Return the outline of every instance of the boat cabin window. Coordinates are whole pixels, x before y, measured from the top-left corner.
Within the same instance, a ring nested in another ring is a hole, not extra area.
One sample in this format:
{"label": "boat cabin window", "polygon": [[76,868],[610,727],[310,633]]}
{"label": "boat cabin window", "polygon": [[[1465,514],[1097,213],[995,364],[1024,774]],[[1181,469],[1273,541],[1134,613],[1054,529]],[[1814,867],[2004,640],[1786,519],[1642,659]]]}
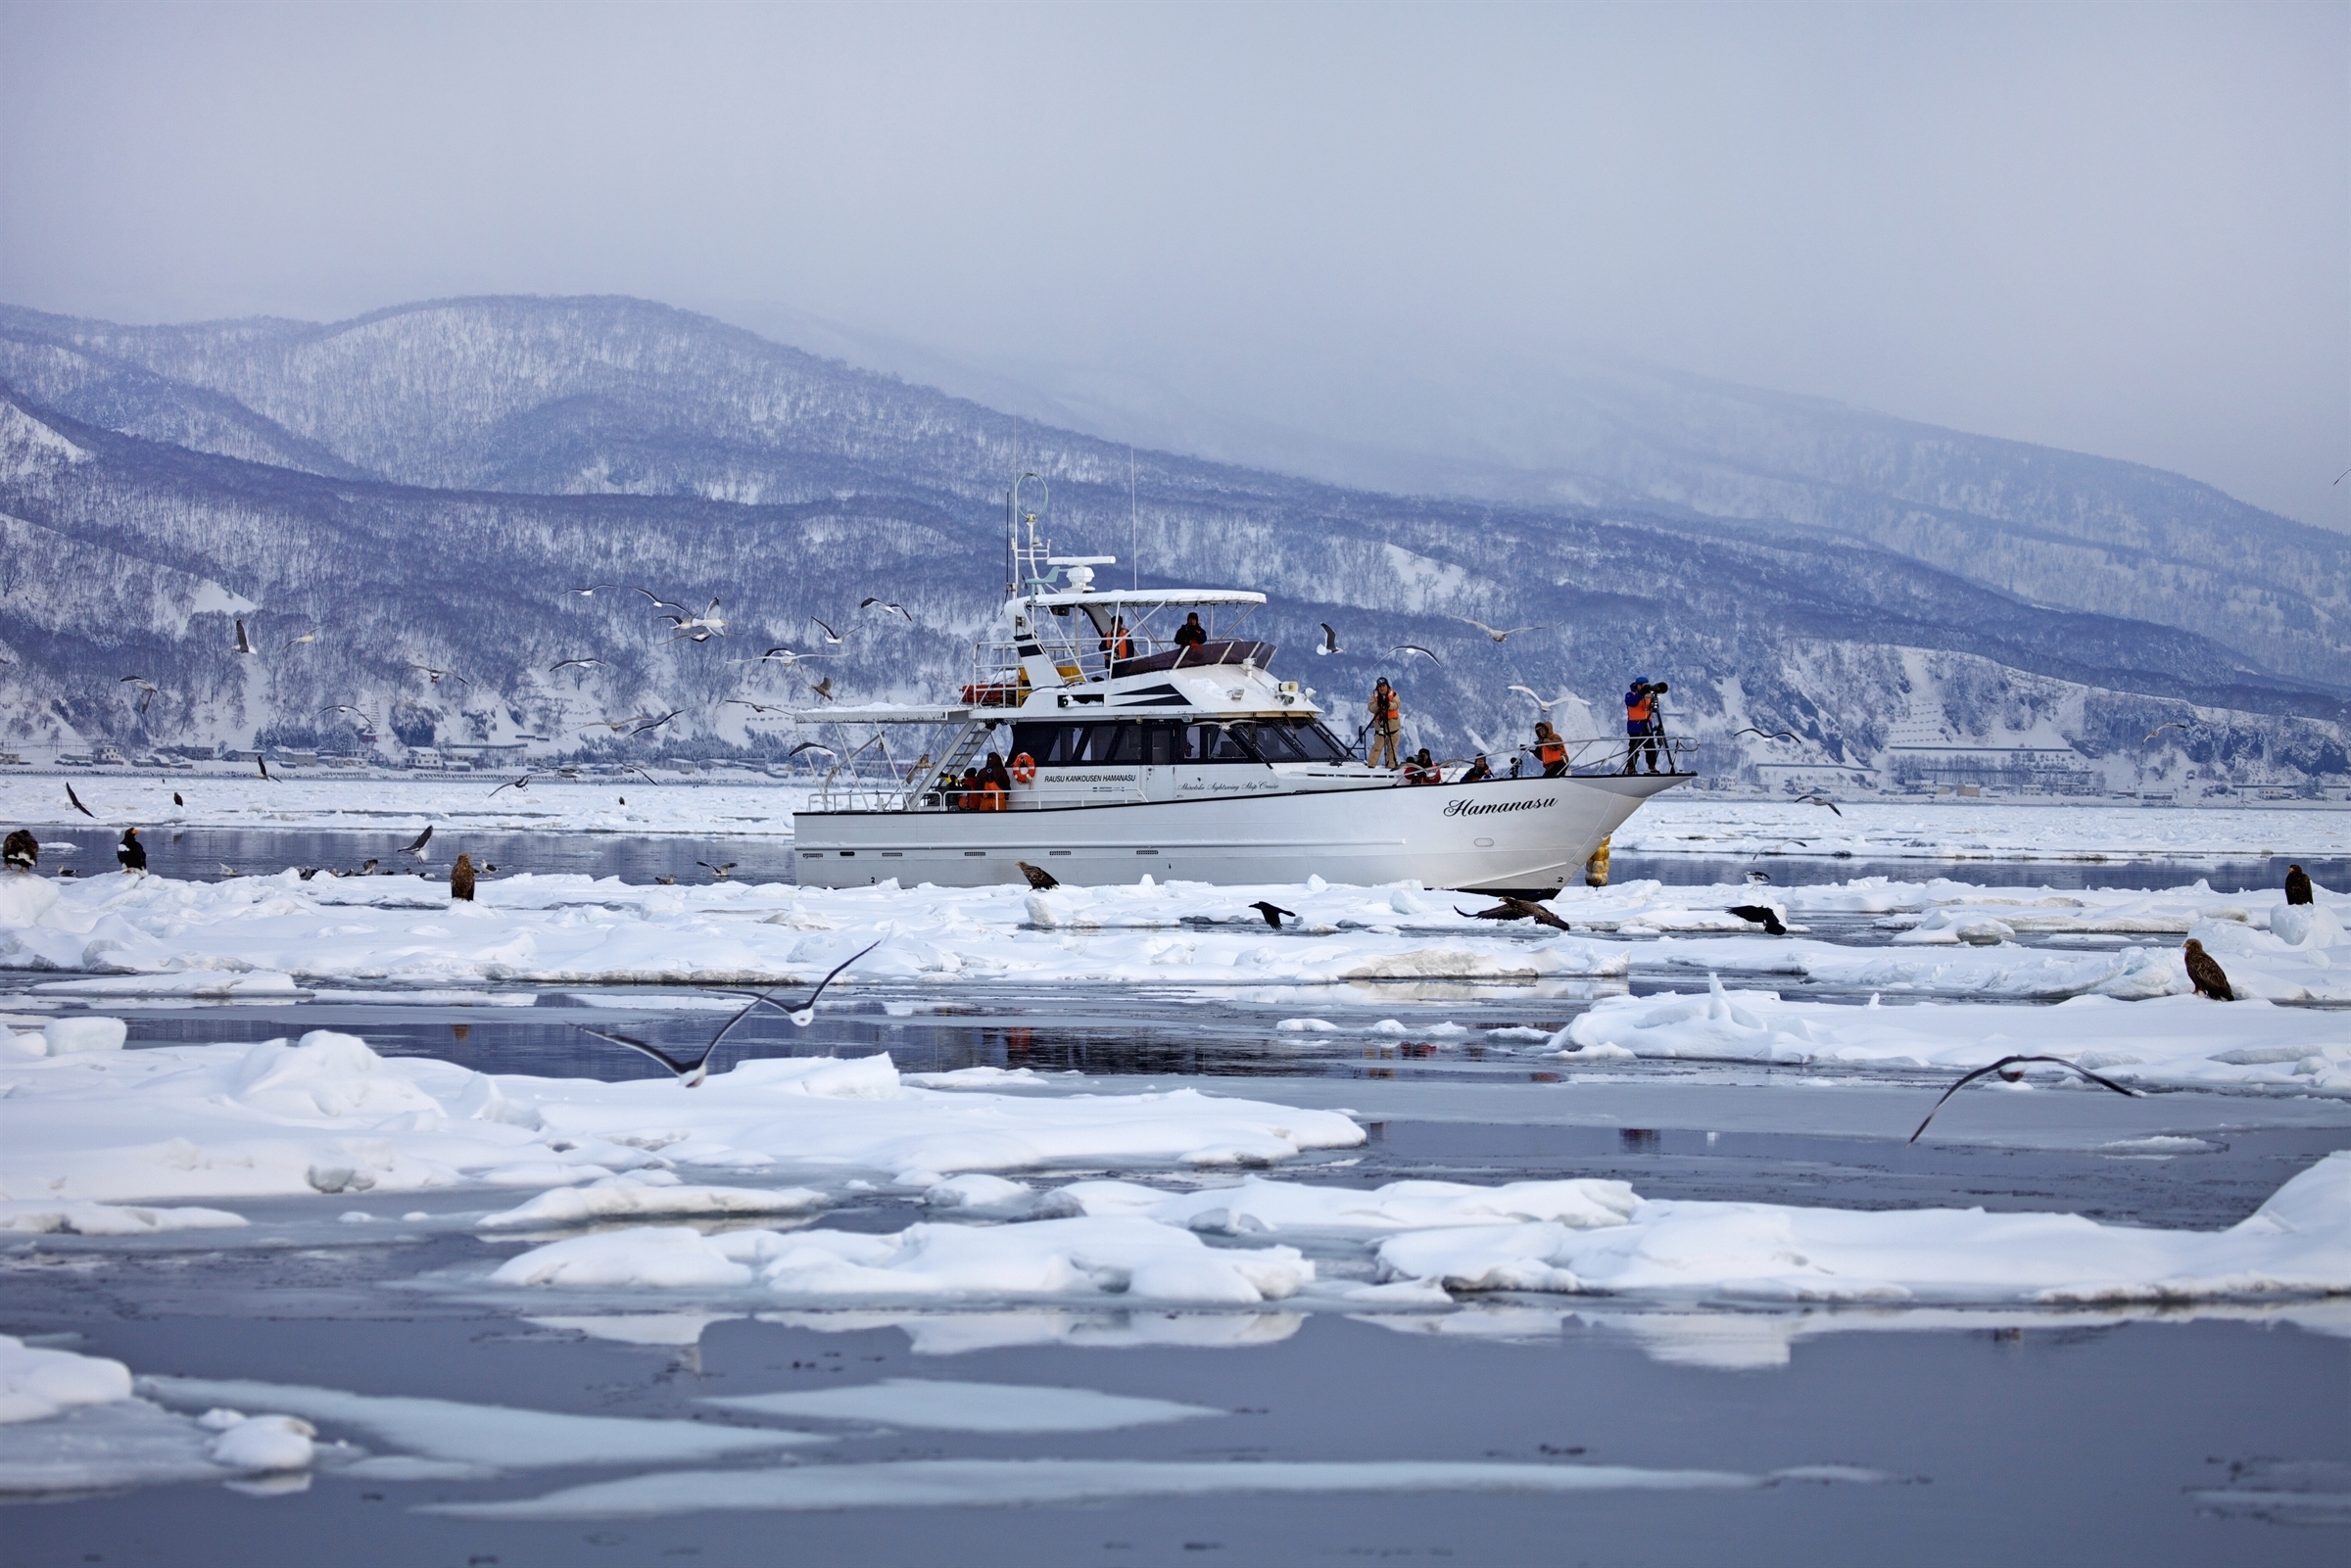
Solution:
{"label": "boat cabin window", "polygon": [[1080,723],[1024,723],[1013,726],[1012,756],[1027,752],[1039,767],[1200,763],[1336,763],[1348,760],[1348,750],[1318,721],[1303,718],[1291,720],[1237,721],[1226,724],[1115,720]]}

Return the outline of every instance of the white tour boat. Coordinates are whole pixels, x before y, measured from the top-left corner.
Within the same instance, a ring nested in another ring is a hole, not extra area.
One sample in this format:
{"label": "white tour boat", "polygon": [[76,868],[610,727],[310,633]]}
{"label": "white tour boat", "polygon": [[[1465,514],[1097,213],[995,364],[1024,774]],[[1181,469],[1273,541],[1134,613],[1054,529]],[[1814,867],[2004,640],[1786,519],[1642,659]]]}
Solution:
{"label": "white tour boat", "polygon": [[[1273,645],[1236,634],[1265,594],[1225,589],[1099,589],[1092,570],[1112,557],[1057,557],[1038,540],[1035,513],[1020,514],[1016,485],[1009,554],[1014,579],[997,635],[977,646],[973,678],[954,704],[844,706],[795,712],[799,723],[885,727],[854,747],[845,741],[811,809],[794,813],[798,881],[810,886],[1020,883],[1023,861],[1078,885],[1131,882],[1142,877],[1231,883],[1328,881],[1368,885],[1414,879],[1427,886],[1544,897],[1559,890],[1643,801],[1691,777],[1680,769],[1688,741],[1659,736],[1653,757],[1673,772],[1630,774],[1623,739],[1570,740],[1564,764],[1548,777],[1531,752],[1498,762],[1499,776],[1463,784],[1464,765],[1446,764],[1439,784],[1369,766],[1326,727],[1313,691],[1272,674]],[[958,784],[993,752],[1010,788],[965,790]],[[1207,637],[1179,643],[1175,634],[1197,612]],[[927,733],[890,744],[901,726]]]}

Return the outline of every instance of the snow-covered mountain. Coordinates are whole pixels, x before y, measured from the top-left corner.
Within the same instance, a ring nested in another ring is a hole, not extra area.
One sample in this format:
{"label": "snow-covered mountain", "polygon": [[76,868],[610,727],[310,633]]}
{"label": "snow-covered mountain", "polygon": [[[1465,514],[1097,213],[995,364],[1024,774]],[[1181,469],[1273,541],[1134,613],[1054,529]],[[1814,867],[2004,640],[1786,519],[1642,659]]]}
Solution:
{"label": "snow-covered mountain", "polygon": [[[1443,753],[1523,733],[1535,710],[1508,685],[1583,691],[1603,721],[1628,674],[1666,676],[1716,771],[1761,761],[1880,766],[1897,724],[1980,738],[1991,752],[2058,733],[2114,783],[2137,777],[2141,754],[2262,782],[2344,774],[2343,562],[2280,522],[2161,474],[2121,513],[2114,465],[1954,436],[1933,464],[1893,434],[1813,455],[1815,470],[1880,469],[1880,488],[1833,487],[1849,510],[1827,516],[1819,481],[1782,489],[1783,511],[1751,518],[1631,500],[1647,436],[1626,435],[1619,493],[1597,503],[1405,499],[1160,452],[1137,453],[1130,514],[1128,448],[805,354],[692,314],[628,300],[491,300],[409,307],[328,327],[271,320],[151,329],[0,313],[0,718],[26,742],[348,741],[355,707],[393,744],[521,738],[541,754],[603,744],[596,720],[682,711],[635,752],[773,748],[773,722],[725,698],[800,702],[812,669],[853,697],[931,695],[967,678],[970,642],[1001,594],[1003,487],[1025,469],[1051,482],[1048,529],[1065,546],[1127,557],[1132,530],[1146,578],[1258,587],[1273,600],[1254,624],[1289,650],[1283,663],[1350,712],[1405,641],[1439,651],[1405,668],[1408,709]],[[2142,578],[2187,607],[2166,618],[2088,612],[1980,581],[2004,571],[2095,580],[2094,554],[2126,599]],[[1686,460],[1727,472],[1763,448],[1785,474],[1797,437],[1688,414]],[[734,636],[671,645],[643,596],[566,592],[608,581],[696,604],[720,596]],[[810,616],[857,627],[836,660],[790,669],[729,662],[778,643],[820,652]],[[1557,626],[1496,645],[1453,617]],[[2200,530],[2230,531],[2242,570],[2222,574]],[[918,624],[854,612],[868,593],[906,603]],[[1861,514],[1884,515],[1900,548],[1856,537]],[[1798,744],[1730,736],[1748,725],[1800,734]],[[1328,620],[1347,651],[1302,657]],[[1957,562],[1921,560],[1939,528]],[[260,651],[229,651],[240,614]]]}

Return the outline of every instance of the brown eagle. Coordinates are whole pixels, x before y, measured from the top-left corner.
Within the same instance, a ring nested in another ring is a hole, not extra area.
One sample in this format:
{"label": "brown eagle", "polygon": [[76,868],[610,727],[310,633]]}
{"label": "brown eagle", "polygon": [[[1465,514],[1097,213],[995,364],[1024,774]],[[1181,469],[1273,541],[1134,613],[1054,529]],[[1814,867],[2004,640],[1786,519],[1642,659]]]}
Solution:
{"label": "brown eagle", "polygon": [[2311,879],[2303,868],[2293,863],[2288,869],[2284,880],[2285,902],[2289,905],[2310,905],[2314,903],[2314,893]]}
{"label": "brown eagle", "polygon": [[2234,999],[2229,979],[2221,966],[2205,951],[2200,941],[2190,938],[2184,944],[2185,963],[2188,976],[2197,992],[2215,1000],[2230,1001]]}
{"label": "brown eagle", "polygon": [[475,895],[476,874],[468,853],[460,853],[454,862],[450,876],[450,885],[453,898],[471,902]]}

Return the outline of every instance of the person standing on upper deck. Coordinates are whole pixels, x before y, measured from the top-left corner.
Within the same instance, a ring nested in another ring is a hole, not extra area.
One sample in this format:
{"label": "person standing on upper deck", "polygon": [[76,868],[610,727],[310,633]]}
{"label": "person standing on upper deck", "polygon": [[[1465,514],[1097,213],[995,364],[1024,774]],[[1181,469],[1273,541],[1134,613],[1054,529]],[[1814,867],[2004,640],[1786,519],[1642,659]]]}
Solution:
{"label": "person standing on upper deck", "polygon": [[1201,623],[1198,611],[1188,613],[1184,624],[1174,633],[1173,642],[1178,648],[1202,645],[1208,639],[1208,635]]}
{"label": "person standing on upper deck", "polygon": [[1379,678],[1367,706],[1370,718],[1369,726],[1372,741],[1367,760],[1369,767],[1381,767],[1383,751],[1386,759],[1384,766],[1392,770],[1400,766],[1398,744],[1401,732],[1401,700],[1385,677]]}
{"label": "person standing on upper deck", "polygon": [[1123,618],[1116,618],[1110,632],[1102,638],[1100,645],[1103,653],[1114,663],[1133,658],[1133,640],[1125,625]]}

